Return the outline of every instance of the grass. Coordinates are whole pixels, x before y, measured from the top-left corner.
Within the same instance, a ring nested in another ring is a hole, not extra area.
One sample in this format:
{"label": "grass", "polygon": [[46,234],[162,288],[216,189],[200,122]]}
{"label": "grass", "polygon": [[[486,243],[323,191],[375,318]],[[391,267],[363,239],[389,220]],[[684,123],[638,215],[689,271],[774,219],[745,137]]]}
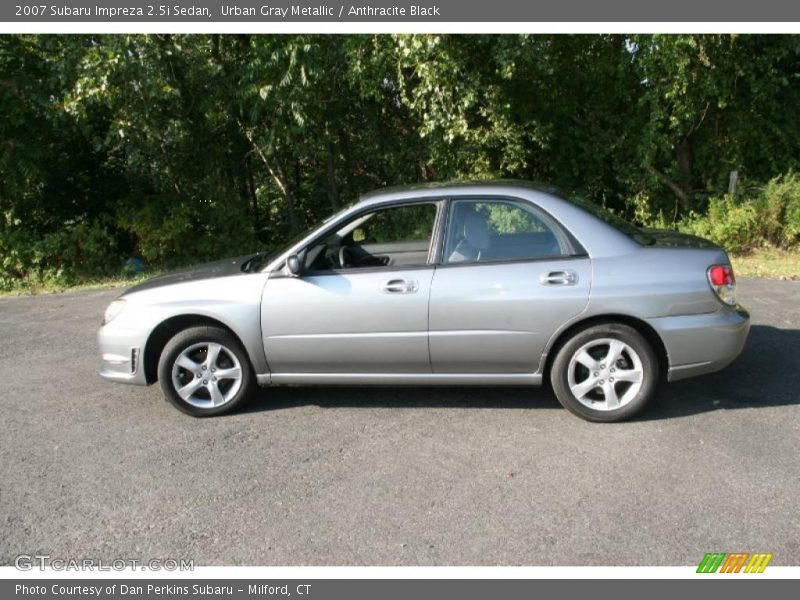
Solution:
{"label": "grass", "polygon": [[[800,248],[792,250],[782,250],[771,248],[763,248],[744,254],[734,254],[730,256],[737,277],[755,277],[784,280],[800,280]],[[138,275],[91,279],[77,283],[67,284],[56,281],[34,282],[22,282],[19,286],[9,290],[0,290],[0,297],[54,293],[70,291],[128,287],[160,274],[160,271]]]}
{"label": "grass", "polygon": [[763,248],[744,254],[730,256],[737,277],[756,277],[785,280],[800,280],[800,247],[793,250],[782,250],[771,248]]}
{"label": "grass", "polygon": [[11,289],[0,290],[0,297],[46,294],[73,291],[129,287],[150,278],[160,274],[160,272],[154,272],[143,274],[89,279],[76,283],[66,283],[56,280],[51,280],[32,282],[24,281],[18,286]]}

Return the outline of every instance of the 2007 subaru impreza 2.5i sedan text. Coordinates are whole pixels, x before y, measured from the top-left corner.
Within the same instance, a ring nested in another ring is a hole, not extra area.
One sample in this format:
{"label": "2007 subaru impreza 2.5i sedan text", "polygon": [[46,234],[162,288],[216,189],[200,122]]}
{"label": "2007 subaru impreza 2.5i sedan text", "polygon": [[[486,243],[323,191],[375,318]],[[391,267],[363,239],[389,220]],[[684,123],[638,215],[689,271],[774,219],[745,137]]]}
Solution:
{"label": "2007 subaru impreza 2.5i sedan text", "polygon": [[594,204],[564,199],[556,192],[517,181],[419,186],[373,193],[327,220],[280,253],[222,261],[158,277],[131,288],[109,306],[99,333],[103,379],[142,385],[159,381],[165,397],[178,409],[195,416],[219,415],[239,405],[259,385],[299,384],[456,385],[538,385],[549,380],[562,406],[590,421],[619,421],[644,408],[660,383],[716,371],[731,363],[742,351],[750,326],[748,313],[736,304],[734,275],[725,251],[709,241],[673,232],[640,230]]}

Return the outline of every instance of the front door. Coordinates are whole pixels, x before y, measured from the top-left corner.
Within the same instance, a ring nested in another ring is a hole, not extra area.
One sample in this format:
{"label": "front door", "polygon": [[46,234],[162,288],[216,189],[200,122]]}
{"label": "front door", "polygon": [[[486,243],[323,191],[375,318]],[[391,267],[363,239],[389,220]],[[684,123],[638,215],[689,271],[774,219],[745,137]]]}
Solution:
{"label": "front door", "polygon": [[545,346],[558,327],[584,310],[588,302],[591,279],[591,264],[557,223],[528,203],[508,200],[470,200],[454,200],[451,205],[441,266],[437,269],[432,283],[430,305],[430,351],[433,373],[535,373]]}
{"label": "front door", "polygon": [[307,249],[304,258],[304,273],[297,277],[273,274],[266,283],[262,304],[262,332],[267,359],[273,376],[283,374],[320,374],[431,373],[428,345],[428,304],[434,268],[429,262],[431,241],[438,205],[430,201],[380,209],[359,214]]}

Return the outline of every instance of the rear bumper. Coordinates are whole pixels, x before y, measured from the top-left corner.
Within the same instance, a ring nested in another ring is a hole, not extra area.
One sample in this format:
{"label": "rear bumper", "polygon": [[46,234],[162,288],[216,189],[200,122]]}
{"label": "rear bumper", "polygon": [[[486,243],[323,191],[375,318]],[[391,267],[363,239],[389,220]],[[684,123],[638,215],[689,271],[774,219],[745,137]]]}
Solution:
{"label": "rear bumper", "polygon": [[98,333],[98,339],[102,360],[99,376],[108,381],[138,385],[147,385],[143,360],[144,341],[138,333],[103,327]]}
{"label": "rear bumper", "polygon": [[741,305],[734,308],[724,308],[714,313],[656,318],[648,319],[648,323],[656,330],[664,343],[669,360],[668,381],[674,381],[717,371],[726,367],[741,354],[749,333],[750,325],[750,315]]}

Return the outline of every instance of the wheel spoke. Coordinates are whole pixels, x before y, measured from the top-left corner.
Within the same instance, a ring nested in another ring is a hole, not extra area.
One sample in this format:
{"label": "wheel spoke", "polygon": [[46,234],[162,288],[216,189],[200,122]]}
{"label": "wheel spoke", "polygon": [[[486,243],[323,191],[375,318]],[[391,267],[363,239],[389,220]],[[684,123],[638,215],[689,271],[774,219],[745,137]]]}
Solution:
{"label": "wheel spoke", "polygon": [[[643,384],[650,375],[644,371],[642,361],[635,348],[616,337],[610,335],[606,337],[594,337],[575,350],[568,364],[566,376],[568,386],[572,397],[584,406],[594,411],[617,411],[636,399],[642,388]],[[589,370],[588,377],[584,372],[584,368]],[[621,388],[616,389],[621,381]],[[594,357],[602,354],[601,358]]]}
{"label": "wheel spoke", "polygon": [[209,381],[206,387],[208,390],[211,397],[212,402],[215,407],[220,405],[224,403],[225,399],[216,381]]}
{"label": "wheel spoke", "polygon": [[225,379],[241,379],[241,369],[237,367],[226,369],[218,369],[215,374],[215,375],[218,380]]}
{"label": "wheel spoke", "polygon": [[585,350],[583,350],[576,355],[575,356],[575,360],[590,370],[596,370],[598,366],[597,361]]}
{"label": "wheel spoke", "polygon": [[604,393],[606,405],[608,409],[614,409],[619,407],[620,401],[613,383],[606,382],[602,387]]}
{"label": "wheel spoke", "polygon": [[593,377],[590,377],[585,380],[572,386],[571,389],[572,393],[579,399],[585,397],[589,392],[598,387],[598,383],[597,379]]}
{"label": "wheel spoke", "polygon": [[615,376],[615,380],[624,382],[637,383],[642,381],[642,372],[637,369],[627,369],[621,370],[621,369],[616,371]]}
{"label": "wheel spoke", "polygon": [[205,362],[204,360],[204,365],[209,369],[214,368],[216,365],[222,346],[216,343],[208,343],[207,356]]}
{"label": "wheel spoke", "polygon": [[[234,351],[212,338],[198,341],[183,348],[181,353],[175,358],[172,368],[172,387],[177,397],[193,407],[204,410],[221,407],[239,396],[243,383],[243,373],[241,360]],[[193,358],[203,356],[202,362],[198,362]],[[191,380],[186,376],[191,374]]]}
{"label": "wheel spoke", "polygon": [[186,400],[192,396],[194,392],[198,390],[203,384],[201,378],[195,378],[184,386],[177,390],[177,392],[182,399]]}
{"label": "wheel spoke", "polygon": [[607,354],[604,360],[606,365],[609,367],[613,366],[619,359],[626,348],[625,344],[617,340],[611,340],[609,343],[609,349]]}
{"label": "wheel spoke", "polygon": [[176,361],[176,365],[194,374],[200,365],[192,360],[183,353]]}

